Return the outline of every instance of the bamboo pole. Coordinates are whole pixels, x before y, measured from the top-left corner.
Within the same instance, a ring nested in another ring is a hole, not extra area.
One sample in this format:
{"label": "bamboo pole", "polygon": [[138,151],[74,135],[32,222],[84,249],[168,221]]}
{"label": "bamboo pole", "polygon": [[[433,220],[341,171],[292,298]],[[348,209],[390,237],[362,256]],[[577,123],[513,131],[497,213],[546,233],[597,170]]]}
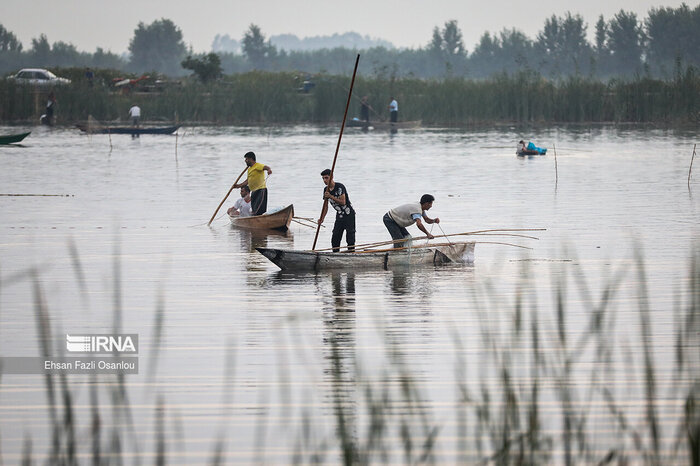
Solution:
{"label": "bamboo pole", "polygon": [[556,146],[553,144],[554,153],[555,157],[555,186],[558,185],[558,170],[557,157]]}
{"label": "bamboo pole", "polygon": [[694,144],[693,152],[690,165],[688,177],[688,189],[690,189],[690,183],[692,168],[694,158],[696,154],[696,144]]}
{"label": "bamboo pole", "polygon": [[359,254],[380,253],[404,250],[413,249],[420,249],[442,247],[453,247],[457,245],[470,243],[479,244],[492,244],[512,246],[514,247],[531,250],[532,248],[515,244],[502,242],[478,241],[463,243],[447,243],[427,244],[414,246],[410,246],[382,249],[348,252],[348,254]]}
{"label": "bamboo pole", "polygon": [[[358,53],[353,73],[346,105],[343,119],[337,144],[330,175],[329,186],[333,181],[333,175],[343,134],[349,107],[351,100],[355,79],[360,57]],[[315,250],[320,230],[320,224],[318,225],[314,239],[312,250]],[[326,197],[322,208],[322,212],[327,208],[328,200]]]}
{"label": "bamboo pole", "polygon": [[240,179],[247,170],[249,168],[247,167],[243,169],[243,170],[240,174],[227,193],[221,202],[218,206],[211,218],[207,224],[207,226],[211,226],[210,225],[216,216],[216,215],[221,207],[228,197]]}
{"label": "bamboo pole", "polygon": [[[456,236],[483,235],[488,234],[501,235],[516,236],[511,234],[508,232],[531,231],[547,231],[543,228],[532,228],[528,229],[495,229],[479,230],[468,232],[457,233],[446,235],[435,235],[434,238],[438,238],[452,236]],[[404,240],[391,240],[379,242],[361,244],[353,246],[356,249],[362,249],[390,244],[397,242],[409,240],[415,241],[428,239],[427,235],[421,237],[411,238],[407,238]],[[525,238],[538,240],[539,238],[533,236],[521,235]],[[335,248],[316,249],[318,252],[331,250]],[[507,232],[505,233],[496,233],[498,232]],[[348,246],[340,246],[345,248]]]}

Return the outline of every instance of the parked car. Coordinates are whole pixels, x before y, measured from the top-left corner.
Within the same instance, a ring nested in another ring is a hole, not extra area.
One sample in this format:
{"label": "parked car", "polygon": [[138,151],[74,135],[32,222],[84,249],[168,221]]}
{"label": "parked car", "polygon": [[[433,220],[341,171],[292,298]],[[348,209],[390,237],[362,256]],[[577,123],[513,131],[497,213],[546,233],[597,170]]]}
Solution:
{"label": "parked car", "polygon": [[69,79],[58,77],[50,71],[43,69],[27,68],[21,70],[9,79],[13,79],[16,83],[45,86],[69,84],[71,82]]}

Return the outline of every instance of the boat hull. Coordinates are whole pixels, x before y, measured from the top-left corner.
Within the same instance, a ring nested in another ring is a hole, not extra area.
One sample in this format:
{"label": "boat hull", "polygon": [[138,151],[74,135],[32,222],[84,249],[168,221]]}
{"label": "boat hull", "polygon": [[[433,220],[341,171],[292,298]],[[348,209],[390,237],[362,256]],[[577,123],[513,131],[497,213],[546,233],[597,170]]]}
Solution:
{"label": "boat hull", "polygon": [[90,127],[87,125],[76,125],[81,131],[90,133],[105,134],[135,134],[139,135],[144,134],[173,134],[180,126],[154,127],[128,127],[130,126],[122,127],[100,127],[102,126]]}
{"label": "boat hull", "polygon": [[258,216],[241,217],[235,216],[229,216],[231,223],[234,227],[255,230],[270,230],[287,231],[292,220],[294,213],[293,203],[277,212],[263,214]]}
{"label": "boat hull", "polygon": [[422,120],[394,122],[378,121],[373,121],[367,122],[360,120],[349,120],[346,125],[349,127],[368,128],[372,127],[377,130],[407,129],[418,128],[421,126]]}
{"label": "boat hull", "polygon": [[367,252],[325,252],[289,250],[266,248],[255,248],[262,254],[281,269],[288,271],[309,271],[343,269],[386,269],[425,265],[441,265],[453,263],[459,263],[466,264],[473,263],[475,242],[468,243],[456,243],[450,246],[445,246],[430,248],[416,248],[398,251],[382,250]]}
{"label": "boat hull", "polygon": [[26,133],[21,133],[8,135],[4,135],[0,136],[0,144],[9,144],[16,143],[20,142],[30,134],[32,132],[24,132]]}

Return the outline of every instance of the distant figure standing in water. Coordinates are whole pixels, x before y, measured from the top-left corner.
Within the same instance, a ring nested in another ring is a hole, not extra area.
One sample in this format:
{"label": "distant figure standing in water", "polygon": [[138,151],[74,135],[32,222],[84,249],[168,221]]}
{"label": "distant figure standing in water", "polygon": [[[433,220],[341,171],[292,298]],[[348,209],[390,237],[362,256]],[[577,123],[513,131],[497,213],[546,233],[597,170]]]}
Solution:
{"label": "distant figure standing in water", "polygon": [[140,124],[141,111],[140,107],[135,104],[130,108],[129,113],[129,117],[131,118],[132,122],[132,126],[138,128]]}
{"label": "distant figure standing in water", "polygon": [[250,151],[244,155],[245,162],[248,167],[247,172],[247,179],[241,183],[236,184],[232,187],[237,188],[246,186],[250,189],[251,195],[251,205],[252,215],[261,215],[265,213],[267,209],[267,190],[265,182],[265,171],[270,176],[272,171],[270,167],[261,163],[256,162],[256,156],[254,152]]}
{"label": "distant figure standing in water", "polygon": [[398,120],[398,104],[396,100],[392,95],[390,98],[391,100],[390,105],[389,103],[388,108],[390,112],[390,121],[395,124]]}
{"label": "distant figure standing in water", "polygon": [[366,122],[369,123],[370,119],[369,112],[372,108],[368,101],[368,96],[363,96],[361,100],[360,119],[361,120]]}
{"label": "distant figure standing in water", "polygon": [[53,91],[51,91],[48,96],[45,110],[45,114],[40,119],[41,123],[49,126],[53,126],[54,120],[54,112],[57,101],[55,95]]}

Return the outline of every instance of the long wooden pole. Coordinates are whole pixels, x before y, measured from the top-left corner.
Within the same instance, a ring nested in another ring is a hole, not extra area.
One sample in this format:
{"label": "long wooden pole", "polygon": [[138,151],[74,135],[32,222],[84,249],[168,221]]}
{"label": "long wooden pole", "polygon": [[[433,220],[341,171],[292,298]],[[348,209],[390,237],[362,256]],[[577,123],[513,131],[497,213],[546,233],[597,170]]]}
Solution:
{"label": "long wooden pole", "polygon": [[[543,228],[530,228],[526,229],[493,229],[472,231],[470,232],[455,233],[447,235],[435,235],[434,238],[461,236],[467,236],[471,235],[478,236],[488,235],[505,236],[515,236],[530,239],[538,240],[539,238],[533,236],[512,234],[507,232],[541,231],[547,231]],[[354,246],[356,250],[361,249],[365,249],[400,242],[399,240],[389,240],[380,242],[360,244]],[[428,239],[427,235],[426,236],[416,237],[406,238],[404,241],[410,240],[415,241]],[[334,248],[327,248],[325,249],[318,249],[317,252],[327,251]]]}
{"label": "long wooden pole", "polygon": [[688,189],[690,189],[690,182],[692,170],[693,161],[696,154],[696,145],[698,144],[694,144],[693,155],[692,153],[691,161],[689,169],[688,180]]}
{"label": "long wooden pole", "polygon": [[[349,107],[351,100],[353,88],[360,57],[358,53],[353,73],[344,114],[336,149],[331,169],[329,185],[333,182],[333,175],[338,155]],[[317,228],[312,248],[312,250],[315,250],[320,230],[320,224]],[[322,208],[322,212],[327,208],[328,200],[326,197]]]}
{"label": "long wooden pole", "polygon": [[247,170],[249,168],[247,167],[243,169],[243,170],[238,177],[225,196],[221,202],[218,206],[211,218],[207,224],[207,226],[211,226],[210,225],[216,216],[219,210],[230,194],[240,179]]}

